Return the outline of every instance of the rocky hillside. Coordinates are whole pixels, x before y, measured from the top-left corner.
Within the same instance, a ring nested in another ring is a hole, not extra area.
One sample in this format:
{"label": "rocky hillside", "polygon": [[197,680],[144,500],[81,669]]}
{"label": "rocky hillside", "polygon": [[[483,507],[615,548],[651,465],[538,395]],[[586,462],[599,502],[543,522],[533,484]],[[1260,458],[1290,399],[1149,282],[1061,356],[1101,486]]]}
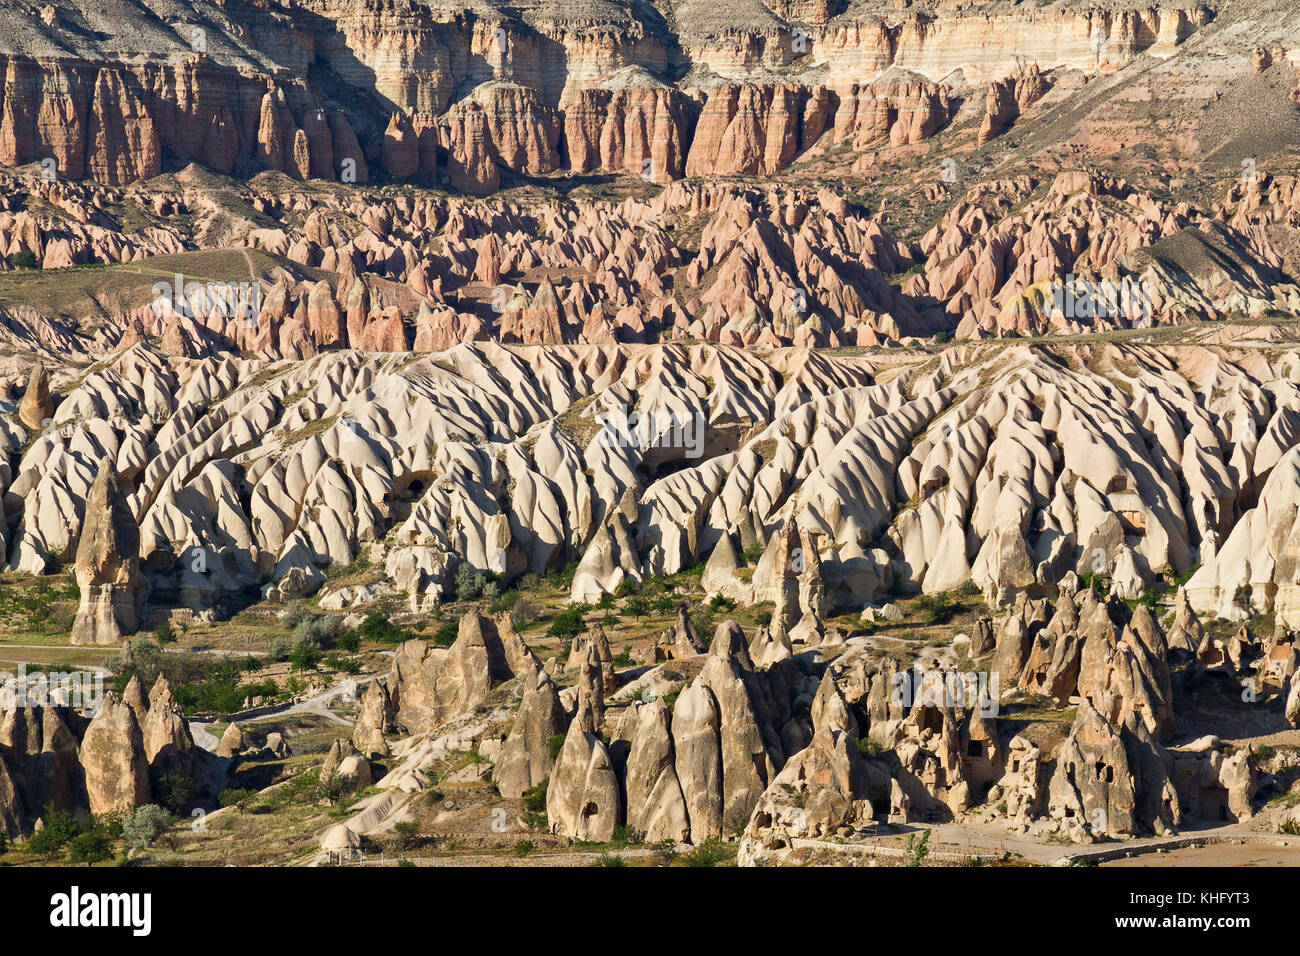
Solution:
{"label": "rocky hillside", "polygon": [[[205,612],[257,585],[280,600],[316,591],[329,568],[366,555],[420,609],[450,595],[461,563],[512,578],[577,563],[571,596],[590,602],[620,587],[705,562],[704,587],[750,604],[767,600],[768,577],[787,528],[809,536],[829,607],[856,609],[898,591],[948,592],[973,583],[995,606],[1050,591],[1067,572],[1105,577],[1119,597],[1135,599],[1165,579],[1184,579],[1192,607],[1232,619],[1266,612],[1291,625],[1300,621],[1290,526],[1300,451],[1300,360],[1293,346],[1081,345],[964,348],[842,359],[804,350],[780,350],[763,357],[727,346],[518,348],[464,345],[426,357],[339,351],[303,361],[171,359],[145,343],[122,349],[61,398],[40,435],[26,447],[22,425],[6,423],[10,454],[19,456],[6,492],[10,567],[39,575],[59,556],[77,554],[83,609],[125,587]],[[112,643],[129,630],[101,612],[77,638]],[[741,556],[757,548],[765,554],[749,574]]]}
{"label": "rocky hillside", "polygon": [[[1007,837],[1029,861],[1064,861],[1065,845],[1203,831],[1223,840],[1263,835],[1293,850],[1300,809],[1300,31],[1291,0],[975,0],[586,0],[444,3],[439,0],[107,0],[72,5],[0,0],[0,539],[0,650],[44,671],[79,665],[112,688],[92,704],[14,698],[19,681],[0,674],[0,826],[21,863],[53,858],[83,820],[82,849],[129,838],[136,861],[333,863],[400,836],[498,863],[544,848],[580,862],[594,844],[696,862],[921,861],[904,829],[932,824],[944,863],[1004,861]],[[209,824],[156,843],[169,818],[152,803]]]}
{"label": "rocky hillside", "polygon": [[[687,338],[737,346],[873,347],[925,336],[1058,335],[1300,311],[1299,56],[1289,19],[1267,2],[1137,8],[1119,4],[802,4],[678,5],[381,6],[326,3],[0,8],[6,74],[0,117],[0,221],[5,267],[116,266],[68,291],[58,276],[0,283],[3,334],[18,346],[93,361],[120,344],[152,335],[173,355],[193,357],[236,351],[300,359],[332,346],[429,351],[468,341],[609,345]],[[173,255],[151,283],[125,263]]]}
{"label": "rocky hillside", "polygon": [[[162,619],[205,633],[249,605],[333,610],[435,619],[464,596],[466,573],[513,590],[563,578],[578,630],[562,658],[540,649],[555,636],[525,617],[465,610],[448,639],[409,639],[382,657],[357,707],[351,737],[337,740],[319,771],[377,788],[320,838],[331,853],[418,815],[418,800],[441,778],[480,815],[542,801],[551,839],[601,842],[630,831],[646,842],[706,846],[730,834],[743,864],[797,861],[806,841],[864,837],[876,819],[989,828],[1040,843],[1112,840],[1277,817],[1256,796],[1284,792],[1297,777],[1289,743],[1300,720],[1296,512],[1300,473],[1300,356],[1291,324],[1201,327],[1199,345],[1150,332],[1037,344],[998,342],[854,355],[710,345],[460,345],[426,355],[333,350],[305,359],[173,357],[146,341],[123,345],[57,393],[38,365],[5,429],[9,570],[40,578],[72,555],[80,600],[70,642],[107,647]],[[5,709],[0,747],[0,824],[26,834],[42,806],[96,811],[142,805],[178,774],[196,781],[211,773],[164,679],[145,704],[138,679],[87,719],[63,707]],[[633,596],[664,587],[672,617],[663,631],[627,630],[610,611]],[[694,619],[700,607],[771,610],[745,628],[729,619],[703,635]],[[262,760],[232,722],[216,753]],[[1208,735],[1209,727],[1286,746],[1250,751]],[[947,623],[962,622],[923,641],[906,628]],[[375,569],[363,585],[338,579],[354,567]],[[997,684],[982,689],[950,685],[979,673]],[[534,833],[538,823],[512,823],[499,833]],[[606,624],[626,643],[616,660]]]}

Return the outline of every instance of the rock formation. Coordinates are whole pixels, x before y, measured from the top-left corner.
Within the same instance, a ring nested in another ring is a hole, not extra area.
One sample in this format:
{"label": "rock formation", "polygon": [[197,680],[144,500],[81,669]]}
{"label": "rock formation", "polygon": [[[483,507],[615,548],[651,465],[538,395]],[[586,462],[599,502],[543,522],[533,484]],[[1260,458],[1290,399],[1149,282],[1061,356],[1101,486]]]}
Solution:
{"label": "rock formation", "polygon": [[569,727],[563,746],[556,760],[547,793],[547,816],[553,832],[580,840],[602,841],[611,839],[624,816],[619,781],[606,746],[598,735],[589,700],[580,696],[577,712]]}
{"label": "rock formation", "polygon": [[81,742],[80,757],[85,777],[85,786],[91,813],[104,813],[123,808],[132,808],[150,802],[149,766],[141,731],[131,708],[112,692],[105,694],[99,713],[90,723]]}
{"label": "rock formation", "polygon": [[77,546],[75,572],[81,597],[71,637],[73,644],[115,644],[124,636],[136,632],[137,610],[142,598],[139,571],[140,533],[114,464],[105,458],[86,497],[85,516]]}
{"label": "rock formation", "polygon": [[33,430],[43,428],[50,420],[54,411],[54,405],[50,392],[48,374],[43,364],[38,361],[32,368],[27,386],[19,405],[19,416],[24,425]]}
{"label": "rock formation", "polygon": [[501,795],[518,798],[527,790],[542,783],[551,773],[550,740],[566,732],[567,718],[553,681],[544,671],[533,677],[524,695],[513,726],[497,758],[494,778]]}
{"label": "rock formation", "polygon": [[431,647],[423,641],[413,640],[400,645],[395,654],[388,684],[396,721],[410,733],[428,732],[447,720],[464,713],[485,699],[494,687],[513,677],[497,627],[491,620],[472,612],[461,620],[456,641],[447,649]]}

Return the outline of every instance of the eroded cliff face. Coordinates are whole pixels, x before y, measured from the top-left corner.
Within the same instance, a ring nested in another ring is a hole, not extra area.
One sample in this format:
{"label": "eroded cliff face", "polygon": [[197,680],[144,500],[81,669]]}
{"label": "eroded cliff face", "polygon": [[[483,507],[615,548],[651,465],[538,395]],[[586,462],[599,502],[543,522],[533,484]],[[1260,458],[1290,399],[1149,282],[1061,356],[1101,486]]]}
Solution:
{"label": "eroded cliff face", "polygon": [[[1205,4],[1111,10],[935,4],[862,13],[820,0],[770,3],[764,22],[733,22],[740,13],[685,3],[669,23],[649,14],[603,6],[580,16],[509,9],[332,0],[306,0],[278,8],[197,6],[183,23],[132,25],[135,45],[115,36],[98,44],[85,40],[116,8],[88,12],[51,6],[46,22],[18,27],[0,47],[4,80],[0,116],[0,162],[11,165],[50,160],[58,177],[124,184],[195,162],[222,174],[267,167],[294,177],[366,182],[376,167],[389,180],[429,177],[474,194],[498,189],[501,170],[535,177],[559,170],[631,172],[656,183],[704,172],[766,175],[784,168],[823,139],[826,146],[851,138],[854,147],[915,144],[943,127],[963,100],[1029,68],[1106,72],[1144,55],[1166,56],[1214,16]],[[16,21],[18,11],[0,10],[0,21]]]}
{"label": "eroded cliff face", "polygon": [[326,110],[305,82],[290,79],[281,84],[267,77],[248,76],[197,53],[176,63],[103,64],[79,60],[0,56],[4,75],[0,104],[0,161],[10,166],[39,161],[57,178],[91,179],[113,186],[156,175],[166,166],[174,168],[194,161],[224,175],[249,162],[300,178],[342,176],[343,160],[350,157],[361,167],[365,163],[347,117],[339,109]]}
{"label": "eroded cliff face", "polygon": [[[1214,16],[1208,5],[1188,4],[1115,11],[1096,10],[1088,7],[1039,9],[1004,6],[986,13],[978,4],[964,11],[941,7],[930,14],[916,13],[891,26],[883,22],[830,22],[809,34],[807,45],[813,63],[825,66],[828,84],[841,87],[893,65],[938,81],[959,70],[968,84],[989,83],[1014,73],[1026,63],[1083,70],[1117,68],[1141,55],[1166,56]],[[699,52],[720,73],[725,59],[706,49]]]}

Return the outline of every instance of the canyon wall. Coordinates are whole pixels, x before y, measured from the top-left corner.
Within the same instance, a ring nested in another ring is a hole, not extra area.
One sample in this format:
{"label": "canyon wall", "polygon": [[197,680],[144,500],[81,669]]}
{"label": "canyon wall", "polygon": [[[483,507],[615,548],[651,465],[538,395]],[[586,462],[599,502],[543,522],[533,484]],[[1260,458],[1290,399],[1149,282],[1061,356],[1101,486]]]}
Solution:
{"label": "canyon wall", "polygon": [[4,80],[0,116],[0,163],[52,162],[56,176],[118,185],[196,162],[223,174],[269,168],[294,177],[366,182],[374,169],[393,181],[424,175],[476,194],[498,189],[502,169],[533,177],[559,170],[632,172],[660,182],[702,172],[768,174],[787,166],[830,131],[828,144],[852,137],[854,148],[915,143],[943,127],[963,99],[1026,69],[1112,70],[1145,53],[1164,55],[1213,17],[1205,6],[1108,11],[1045,9],[981,13],[979,8],[910,13],[895,21],[855,18],[825,3],[774,3],[768,23],[730,25],[727,10],[706,17],[690,5],[679,10],[673,26],[616,9],[581,18],[331,0],[312,0],[251,15],[251,27],[170,25],[175,36],[151,57],[73,44],[67,34],[81,14],[51,6],[41,41],[0,42]]}

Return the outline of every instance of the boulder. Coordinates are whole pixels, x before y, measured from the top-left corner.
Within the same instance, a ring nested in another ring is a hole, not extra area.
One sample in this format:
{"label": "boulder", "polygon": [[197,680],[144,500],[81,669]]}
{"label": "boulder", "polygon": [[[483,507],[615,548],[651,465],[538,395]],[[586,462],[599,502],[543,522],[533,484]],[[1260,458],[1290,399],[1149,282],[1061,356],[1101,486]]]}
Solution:
{"label": "boulder", "polygon": [[247,747],[245,736],[237,723],[232,721],[223,733],[215,752],[219,757],[233,757],[244,751]]}

